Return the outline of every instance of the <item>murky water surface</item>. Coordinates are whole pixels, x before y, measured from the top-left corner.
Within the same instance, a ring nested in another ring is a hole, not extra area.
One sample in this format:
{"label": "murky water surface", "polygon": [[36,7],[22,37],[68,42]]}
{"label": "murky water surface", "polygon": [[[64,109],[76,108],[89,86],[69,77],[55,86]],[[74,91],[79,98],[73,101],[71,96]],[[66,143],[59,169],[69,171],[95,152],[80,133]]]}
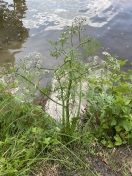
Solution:
{"label": "murky water surface", "polygon": [[[128,59],[130,63],[132,60],[132,0],[4,0],[0,0],[0,65],[6,62],[10,62],[14,63],[17,59],[22,58],[27,54],[31,52],[37,51],[41,53],[43,60],[43,64],[47,67],[51,67],[58,62],[51,58],[50,59],[49,54],[50,46],[47,40],[54,40],[58,38],[62,30],[68,25],[70,25],[74,18],[78,16],[81,17],[86,17],[87,19],[86,35],[90,35],[101,41],[102,45],[104,51],[108,51],[109,53],[118,55],[122,59]],[[126,69],[130,67],[127,63]]]}

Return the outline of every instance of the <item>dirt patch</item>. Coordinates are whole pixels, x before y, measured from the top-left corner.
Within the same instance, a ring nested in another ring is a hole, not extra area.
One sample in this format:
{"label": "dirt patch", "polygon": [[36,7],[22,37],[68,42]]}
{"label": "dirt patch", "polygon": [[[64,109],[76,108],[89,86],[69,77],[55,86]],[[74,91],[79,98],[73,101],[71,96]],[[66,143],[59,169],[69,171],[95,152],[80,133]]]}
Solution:
{"label": "dirt patch", "polygon": [[131,176],[132,174],[132,146],[122,146],[117,148],[111,149],[104,148],[102,147],[98,147],[95,152],[88,157],[88,161],[90,162],[90,168],[95,171],[99,173],[102,176]]}
{"label": "dirt patch", "polygon": [[[76,151],[73,151],[76,157],[77,156],[80,160],[80,161],[75,157],[64,150],[61,150],[56,153],[51,154],[51,156],[56,159],[55,160],[50,162],[51,163],[42,163],[36,166],[35,172],[37,176],[51,176],[49,175],[56,176],[132,176],[132,146],[128,146],[128,145],[112,149],[105,148],[101,146],[98,145],[91,149],[92,148],[85,149],[85,150],[81,148],[76,148]],[[83,165],[84,162],[88,167],[88,168]],[[34,176],[34,174],[31,175]]]}

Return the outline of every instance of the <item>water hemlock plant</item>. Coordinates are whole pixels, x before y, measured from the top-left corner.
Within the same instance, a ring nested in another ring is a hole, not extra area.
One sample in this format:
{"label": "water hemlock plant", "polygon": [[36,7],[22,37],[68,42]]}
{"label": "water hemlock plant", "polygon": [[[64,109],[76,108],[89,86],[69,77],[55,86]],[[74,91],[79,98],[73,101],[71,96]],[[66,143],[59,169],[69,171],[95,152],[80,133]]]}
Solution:
{"label": "water hemlock plant", "polygon": [[[50,41],[53,47],[53,49],[51,52],[51,56],[56,58],[57,60],[59,57],[63,58],[64,62],[63,64],[58,67],[54,70],[54,79],[56,80],[56,84],[54,90],[55,91],[57,91],[58,96],[58,100],[61,100],[62,104],[62,116],[61,120],[62,128],[62,132],[65,133],[71,137],[73,135],[76,128],[77,122],[79,120],[81,103],[82,99],[82,83],[85,82],[87,77],[90,73],[91,69],[96,69],[100,66],[93,62],[86,64],[84,64],[80,58],[85,57],[93,56],[94,55],[96,50],[100,47],[100,45],[97,41],[90,37],[82,37],[81,32],[82,29],[83,31],[83,24],[85,21],[85,19],[75,19],[75,20],[72,24],[72,26],[62,33],[61,36],[58,41],[54,42]],[[71,117],[72,112],[71,107],[73,107],[76,106],[77,110],[75,114]],[[78,38],[78,42],[75,42],[75,37]],[[78,104],[76,104],[76,99],[78,99]],[[84,53],[80,51],[85,51],[85,53]]]}

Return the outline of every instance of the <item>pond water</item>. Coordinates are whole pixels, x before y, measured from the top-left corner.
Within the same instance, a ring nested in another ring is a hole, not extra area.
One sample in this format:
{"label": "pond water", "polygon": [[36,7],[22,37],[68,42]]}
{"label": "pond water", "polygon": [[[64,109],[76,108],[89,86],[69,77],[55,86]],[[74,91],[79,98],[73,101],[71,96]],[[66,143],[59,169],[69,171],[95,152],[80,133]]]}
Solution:
{"label": "pond water", "polygon": [[[42,54],[43,64],[47,67],[51,67],[59,62],[49,57],[49,52],[51,48],[47,40],[54,40],[58,38],[62,30],[68,25],[70,25],[75,17],[87,17],[87,24],[85,34],[89,35],[94,37],[102,43],[102,51],[108,51],[110,54],[117,55],[119,59],[128,59],[130,63],[132,60],[132,0],[4,0],[0,1],[0,65],[6,62],[11,62],[14,64],[18,59],[22,58],[27,54],[36,51],[40,52]],[[128,63],[125,68],[126,69],[131,68]]]}

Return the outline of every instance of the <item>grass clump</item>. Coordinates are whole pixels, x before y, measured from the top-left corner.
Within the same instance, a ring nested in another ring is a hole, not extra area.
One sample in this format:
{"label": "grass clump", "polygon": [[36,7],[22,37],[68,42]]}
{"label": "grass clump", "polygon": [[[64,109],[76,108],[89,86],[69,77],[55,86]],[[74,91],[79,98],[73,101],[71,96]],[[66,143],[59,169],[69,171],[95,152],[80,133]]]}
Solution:
{"label": "grass clump", "polygon": [[53,119],[41,109],[43,108],[30,102],[23,102],[19,96],[13,95],[11,93],[7,92],[5,87],[1,87],[0,100],[0,130],[1,128],[0,135],[0,175],[29,175],[31,165],[39,160],[40,156],[44,156],[45,152],[50,148],[54,148],[51,144],[56,145],[54,141],[57,139],[54,134],[55,134],[55,129],[56,127]]}

